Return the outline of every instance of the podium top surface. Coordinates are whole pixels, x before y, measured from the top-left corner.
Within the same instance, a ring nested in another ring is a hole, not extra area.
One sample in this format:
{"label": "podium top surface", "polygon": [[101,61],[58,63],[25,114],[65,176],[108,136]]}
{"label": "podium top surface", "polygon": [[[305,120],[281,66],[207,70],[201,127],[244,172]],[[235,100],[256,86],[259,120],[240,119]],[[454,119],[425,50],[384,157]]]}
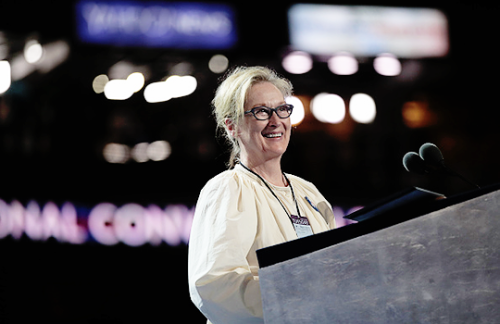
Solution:
{"label": "podium top surface", "polygon": [[489,193],[500,189],[500,183],[459,194],[448,198],[434,201],[427,201],[421,204],[417,207],[412,205],[410,209],[403,209],[399,208],[381,215],[339,228],[330,230],[325,232],[257,250],[257,255],[260,268],[266,267],[316,251],[327,247],[359,237],[430,213]]}

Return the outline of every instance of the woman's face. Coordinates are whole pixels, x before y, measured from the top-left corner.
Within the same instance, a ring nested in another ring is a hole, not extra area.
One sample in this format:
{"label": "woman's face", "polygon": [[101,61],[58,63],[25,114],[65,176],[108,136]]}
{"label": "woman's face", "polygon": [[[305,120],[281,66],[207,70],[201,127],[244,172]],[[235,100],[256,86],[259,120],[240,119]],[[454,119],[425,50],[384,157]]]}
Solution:
{"label": "woman's face", "polygon": [[[276,158],[280,159],[282,155],[286,150],[289,142],[291,131],[291,125],[290,118],[282,119],[273,112],[271,118],[267,120],[258,120],[251,114],[246,114],[239,126],[238,131],[238,138],[241,149],[241,157],[243,161],[250,160],[255,164],[265,162]],[[286,103],[281,92],[270,82],[260,82],[250,87],[244,109],[248,111],[255,107],[264,106],[271,108],[275,108]]]}

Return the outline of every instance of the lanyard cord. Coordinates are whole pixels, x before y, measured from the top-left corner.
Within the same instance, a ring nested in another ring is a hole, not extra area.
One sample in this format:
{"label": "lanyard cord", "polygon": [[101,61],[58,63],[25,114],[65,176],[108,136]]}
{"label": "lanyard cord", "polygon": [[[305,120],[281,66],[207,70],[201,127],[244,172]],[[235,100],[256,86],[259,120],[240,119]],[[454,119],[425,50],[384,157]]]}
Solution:
{"label": "lanyard cord", "polygon": [[[272,189],[266,181],[258,174],[244,165],[243,163],[239,162],[238,162],[240,165],[250,172],[255,175],[263,182],[280,204],[289,218],[291,219],[291,216],[279,198]],[[286,176],[284,172],[282,174],[290,187],[292,194],[292,196],[296,206],[297,212],[299,218],[301,217],[300,212],[297,201],[295,197],[294,191],[290,181],[289,180]]]}

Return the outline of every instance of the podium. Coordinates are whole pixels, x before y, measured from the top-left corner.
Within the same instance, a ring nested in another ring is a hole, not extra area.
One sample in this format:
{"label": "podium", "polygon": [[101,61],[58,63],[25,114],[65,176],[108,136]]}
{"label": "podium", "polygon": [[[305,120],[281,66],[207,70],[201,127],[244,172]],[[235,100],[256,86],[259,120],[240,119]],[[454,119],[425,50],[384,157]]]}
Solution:
{"label": "podium", "polygon": [[257,251],[260,267],[259,274],[265,323],[318,323],[365,324],[440,323],[500,323],[500,187],[496,186],[433,202],[423,207],[406,210],[404,214],[383,216],[263,249]]}

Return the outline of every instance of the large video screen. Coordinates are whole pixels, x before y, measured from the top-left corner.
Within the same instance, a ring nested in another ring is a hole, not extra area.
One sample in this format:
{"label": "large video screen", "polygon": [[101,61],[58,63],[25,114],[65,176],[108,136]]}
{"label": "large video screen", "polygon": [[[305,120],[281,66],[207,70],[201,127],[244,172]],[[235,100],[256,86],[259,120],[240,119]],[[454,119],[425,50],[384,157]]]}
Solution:
{"label": "large video screen", "polygon": [[345,51],[357,56],[375,56],[382,53],[391,53],[399,57],[408,58],[442,57],[448,54],[449,47],[447,18],[440,10],[428,8],[408,8],[365,6],[349,6],[314,4],[297,4],[290,7],[288,12],[290,41],[291,45],[296,49],[319,55],[331,55],[337,52]]}

